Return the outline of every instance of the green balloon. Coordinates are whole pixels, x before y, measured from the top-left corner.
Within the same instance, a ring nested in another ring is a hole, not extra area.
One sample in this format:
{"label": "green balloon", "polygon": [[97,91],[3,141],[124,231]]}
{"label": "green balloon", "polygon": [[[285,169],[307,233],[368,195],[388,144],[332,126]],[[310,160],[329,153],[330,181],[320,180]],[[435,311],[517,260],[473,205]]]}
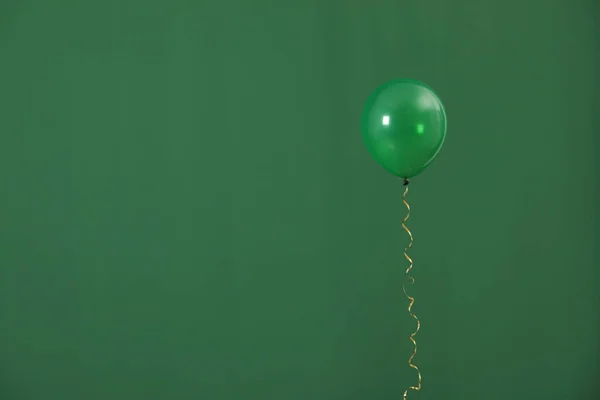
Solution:
{"label": "green balloon", "polygon": [[399,177],[409,179],[421,173],[437,156],[445,140],[447,125],[445,109],[441,101],[435,92],[425,84],[414,80],[402,79],[396,79],[383,84],[372,93],[365,104],[361,119],[361,127],[364,141],[370,153],[386,170]]}

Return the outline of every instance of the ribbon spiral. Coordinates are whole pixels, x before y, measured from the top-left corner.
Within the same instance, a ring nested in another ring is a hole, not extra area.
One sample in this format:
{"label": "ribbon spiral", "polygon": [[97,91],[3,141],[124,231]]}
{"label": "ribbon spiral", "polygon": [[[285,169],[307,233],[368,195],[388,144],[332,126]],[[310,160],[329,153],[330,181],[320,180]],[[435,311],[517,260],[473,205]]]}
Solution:
{"label": "ribbon spiral", "polygon": [[[406,290],[406,284],[403,284],[403,290],[405,295],[409,301],[408,311],[411,317],[415,319],[417,324],[416,329],[410,336],[410,340],[414,346],[413,352],[408,360],[408,365],[415,370],[416,370],[418,378],[418,382],[416,386],[410,386],[405,391],[403,395],[404,400],[407,399],[408,390],[420,391],[421,387],[422,377],[419,369],[413,362],[417,352],[417,344],[415,337],[419,331],[420,327],[420,322],[417,316],[412,312],[412,308],[416,300],[408,294]],[[411,211],[410,206],[406,199],[408,192],[408,179],[404,179],[405,190],[402,196],[402,200],[407,209],[407,213],[402,222],[402,226],[409,236],[410,240],[404,251],[404,257],[408,260],[409,265],[405,272],[407,279],[410,284],[414,284],[415,280],[410,274],[410,273],[413,268],[413,261],[409,256],[407,252],[412,247],[414,240],[411,232],[406,225],[406,223],[410,216]]]}

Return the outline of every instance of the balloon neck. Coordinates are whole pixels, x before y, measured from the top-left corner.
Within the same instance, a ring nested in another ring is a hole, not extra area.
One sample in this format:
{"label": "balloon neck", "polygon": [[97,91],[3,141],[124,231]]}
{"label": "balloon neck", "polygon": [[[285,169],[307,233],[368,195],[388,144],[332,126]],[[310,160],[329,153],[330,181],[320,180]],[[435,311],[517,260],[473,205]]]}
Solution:
{"label": "balloon neck", "polygon": [[409,179],[408,178],[404,178],[403,186],[408,186],[409,182]]}

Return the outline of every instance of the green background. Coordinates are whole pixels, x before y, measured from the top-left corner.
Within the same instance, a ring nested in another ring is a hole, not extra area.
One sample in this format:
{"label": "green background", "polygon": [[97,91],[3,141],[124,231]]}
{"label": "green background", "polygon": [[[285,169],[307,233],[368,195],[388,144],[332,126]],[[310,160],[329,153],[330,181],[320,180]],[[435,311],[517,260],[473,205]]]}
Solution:
{"label": "green background", "polygon": [[592,0],[383,0],[193,1],[173,0],[49,1],[3,0],[0,4],[0,396],[1,400],[299,399],[331,400],[397,399],[416,378],[405,362],[412,348],[407,336],[413,327],[401,289],[404,271],[401,184],[371,160],[360,139],[359,120],[363,101],[378,84],[398,76],[419,79],[432,86],[444,100],[449,118],[448,139],[436,163],[411,183],[412,227],[414,238],[416,311],[423,323],[418,339],[424,389],[411,399],[598,399],[600,395],[600,299],[597,135],[600,129],[600,34],[598,5]]}

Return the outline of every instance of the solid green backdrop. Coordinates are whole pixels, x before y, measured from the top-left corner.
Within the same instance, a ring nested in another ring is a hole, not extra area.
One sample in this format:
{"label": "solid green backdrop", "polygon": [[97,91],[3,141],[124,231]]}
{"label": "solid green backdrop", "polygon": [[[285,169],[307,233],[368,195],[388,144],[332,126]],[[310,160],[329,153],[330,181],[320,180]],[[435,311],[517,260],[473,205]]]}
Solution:
{"label": "solid green backdrop", "polygon": [[415,78],[433,86],[444,102],[448,116],[448,138],[436,162],[410,183],[413,212],[409,225],[415,236],[415,309],[422,321],[417,360],[423,373],[423,392],[410,394],[412,399],[474,400],[600,398],[600,280],[598,252],[599,41],[598,8],[588,0],[433,0],[319,1],[315,0],[211,2],[184,0],[0,1],[0,399],[5,400],[127,400],[197,399],[216,400],[334,400],[396,399],[417,378],[405,362],[412,348],[407,336],[414,328],[401,289],[404,273],[401,184],[373,161],[362,143],[359,124],[364,100],[377,85],[397,77]]}

